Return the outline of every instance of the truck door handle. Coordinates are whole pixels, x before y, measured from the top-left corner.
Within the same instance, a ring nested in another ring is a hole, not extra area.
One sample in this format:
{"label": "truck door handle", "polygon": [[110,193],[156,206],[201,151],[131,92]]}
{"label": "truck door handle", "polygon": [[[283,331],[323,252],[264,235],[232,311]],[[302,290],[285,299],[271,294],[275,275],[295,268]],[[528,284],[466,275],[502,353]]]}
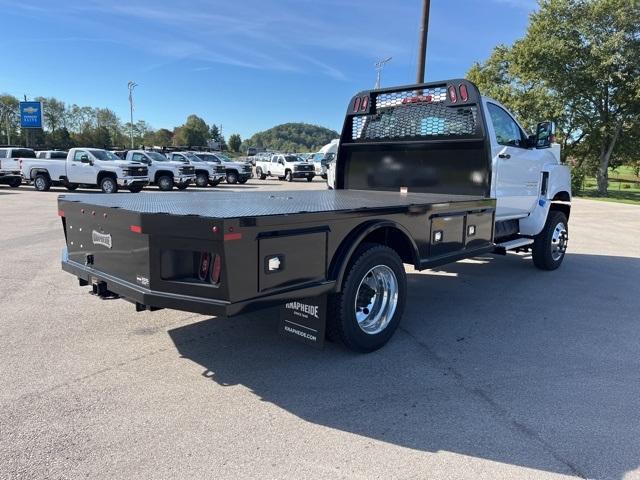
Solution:
{"label": "truck door handle", "polygon": [[510,159],[511,157],[511,155],[507,153],[508,154],[502,153],[498,155],[499,158],[506,159]]}

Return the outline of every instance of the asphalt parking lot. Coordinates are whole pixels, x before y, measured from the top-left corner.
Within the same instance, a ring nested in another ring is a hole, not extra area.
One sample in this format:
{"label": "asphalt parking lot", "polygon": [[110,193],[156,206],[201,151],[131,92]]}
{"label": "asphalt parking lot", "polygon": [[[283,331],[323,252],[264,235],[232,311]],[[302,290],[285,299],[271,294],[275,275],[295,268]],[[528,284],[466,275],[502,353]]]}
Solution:
{"label": "asphalt parking lot", "polygon": [[[277,335],[278,311],[274,309],[226,320],[168,310],[137,313],[129,302],[94,298],[58,265],[63,236],[55,201],[62,188],[41,194],[26,186],[16,189],[0,188],[0,479],[53,478],[317,478],[524,479],[563,478],[640,479],[640,207],[576,199],[570,221],[570,247],[562,268],[554,272],[539,272],[525,255],[491,256],[463,261],[430,271],[409,273],[409,299],[401,329],[384,349],[368,355],[355,355],[332,343],[317,351]],[[323,182],[252,181],[235,189],[323,188]]]}

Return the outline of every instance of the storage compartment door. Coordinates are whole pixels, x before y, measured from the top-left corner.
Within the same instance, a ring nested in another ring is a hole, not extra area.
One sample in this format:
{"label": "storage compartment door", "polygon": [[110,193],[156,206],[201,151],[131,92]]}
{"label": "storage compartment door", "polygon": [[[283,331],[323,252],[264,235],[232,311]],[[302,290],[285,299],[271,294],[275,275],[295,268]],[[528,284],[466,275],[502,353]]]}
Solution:
{"label": "storage compartment door", "polygon": [[326,257],[327,231],[319,231],[308,233],[295,233],[279,232],[278,235],[259,238],[258,272],[259,288],[261,292],[279,288],[289,287],[312,282],[320,282],[326,280]]}

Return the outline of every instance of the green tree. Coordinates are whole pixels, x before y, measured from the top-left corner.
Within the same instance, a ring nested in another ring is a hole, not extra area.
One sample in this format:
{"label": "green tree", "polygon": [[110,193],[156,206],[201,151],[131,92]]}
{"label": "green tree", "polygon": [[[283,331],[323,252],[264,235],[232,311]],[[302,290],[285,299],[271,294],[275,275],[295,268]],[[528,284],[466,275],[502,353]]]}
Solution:
{"label": "green tree", "polygon": [[185,124],[177,128],[174,134],[174,141],[177,145],[196,146],[204,146],[210,138],[210,131],[208,126],[204,120],[196,115],[191,114],[187,119]]}
{"label": "green tree", "polygon": [[[527,105],[524,115],[545,110],[563,127],[565,140],[569,155],[578,158],[579,165],[593,168],[596,172],[599,194],[606,195],[608,184],[608,169],[613,159],[625,152],[640,150],[635,132],[640,128],[640,8],[640,2],[627,0],[539,0],[539,10],[532,14],[526,35],[510,48],[498,47],[488,62],[482,65],[475,65],[469,73],[470,78],[478,83],[483,91],[495,96],[517,112]],[[527,99],[527,95],[532,89],[536,92]],[[491,78],[499,84],[491,85]]]}
{"label": "green tree", "polygon": [[212,124],[210,128],[210,138],[215,141],[219,141],[220,139],[220,131],[217,125],[213,124]]}
{"label": "green tree", "polygon": [[154,133],[153,138],[153,144],[159,146],[168,146],[172,144],[173,137],[173,133],[169,130],[165,128],[161,128]]}
{"label": "green tree", "polygon": [[243,147],[253,147],[266,148],[274,150],[297,152],[305,152],[317,150],[339,136],[337,132],[320,126],[301,123],[285,123],[255,134],[243,144]]}
{"label": "green tree", "polygon": [[229,148],[232,152],[239,152],[242,142],[241,138],[239,134],[233,134],[229,136],[228,144]]}

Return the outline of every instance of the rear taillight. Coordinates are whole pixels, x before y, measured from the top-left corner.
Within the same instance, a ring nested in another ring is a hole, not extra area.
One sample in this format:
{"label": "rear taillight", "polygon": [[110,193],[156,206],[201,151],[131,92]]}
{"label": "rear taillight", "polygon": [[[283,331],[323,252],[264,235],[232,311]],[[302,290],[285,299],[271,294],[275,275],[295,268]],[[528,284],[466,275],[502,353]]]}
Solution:
{"label": "rear taillight", "polygon": [[369,98],[368,96],[367,96],[363,97],[362,98],[361,107],[361,111],[365,112],[368,106]]}
{"label": "rear taillight", "polygon": [[366,112],[369,104],[369,97],[367,96],[364,96],[360,97],[355,97],[353,107],[353,113]]}
{"label": "rear taillight", "polygon": [[457,96],[455,86],[451,85],[448,88],[449,99],[451,103],[456,103],[457,101]]}
{"label": "rear taillight", "polygon": [[131,225],[130,227],[130,231],[134,233],[142,233],[142,229],[141,226],[135,225]]}
{"label": "rear taillight", "polygon": [[461,84],[459,87],[459,91],[461,100],[463,102],[467,102],[469,97],[468,96],[468,92],[467,87],[465,84]]}
{"label": "rear taillight", "polygon": [[361,99],[360,97],[356,97],[354,103],[353,111],[356,112],[358,112],[360,108]]}
{"label": "rear taillight", "polygon": [[200,263],[198,275],[201,281],[206,281],[208,272],[209,271],[210,255],[208,252],[202,252],[200,258]]}
{"label": "rear taillight", "polygon": [[63,210],[58,210],[58,216],[61,217],[65,217],[65,214]]}
{"label": "rear taillight", "polygon": [[221,270],[222,267],[221,256],[216,254],[214,257],[212,265],[210,279],[210,283],[216,285],[220,282]]}

